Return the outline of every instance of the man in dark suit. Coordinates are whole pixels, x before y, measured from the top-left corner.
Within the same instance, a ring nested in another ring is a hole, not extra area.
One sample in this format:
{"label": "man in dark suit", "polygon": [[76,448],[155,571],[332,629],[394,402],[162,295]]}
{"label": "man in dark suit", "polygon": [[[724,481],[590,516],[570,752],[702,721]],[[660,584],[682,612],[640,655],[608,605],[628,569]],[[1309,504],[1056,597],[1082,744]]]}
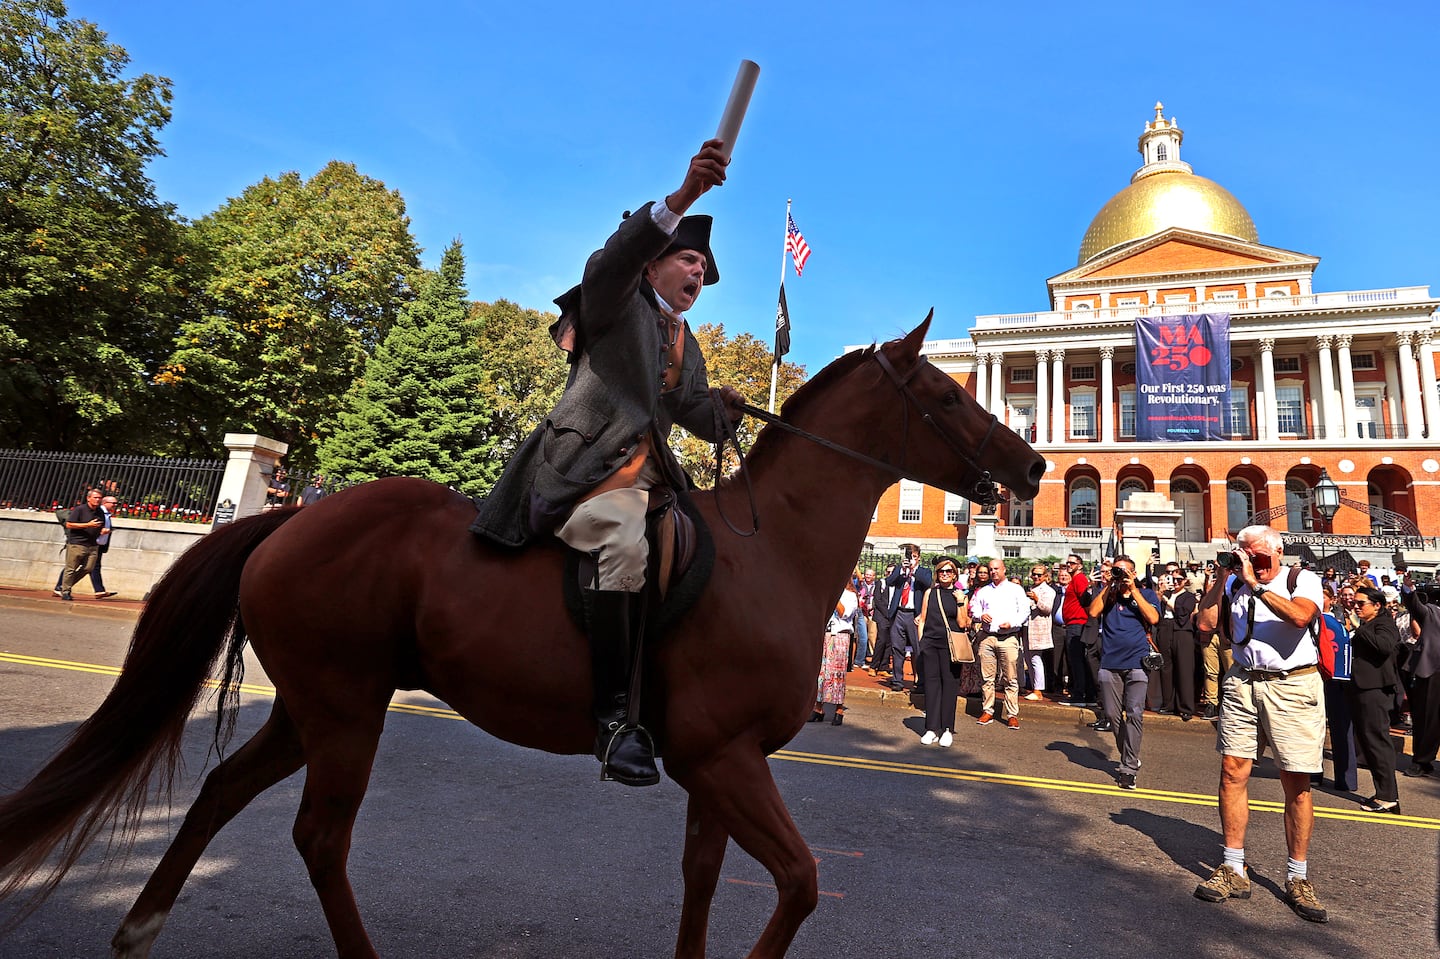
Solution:
{"label": "man in dark suit", "polygon": [[870,662],[869,675],[874,676],[880,671],[888,668],[890,657],[891,602],[892,592],[887,584],[888,578],[896,567],[888,566],[882,575],[876,579],[872,603],[873,618],[876,625],[870,653]]}
{"label": "man in dark suit", "polygon": [[1440,743],[1440,604],[1440,589],[1428,593],[1429,601],[1415,588],[1408,576],[1401,586],[1402,600],[1413,621],[1420,626],[1419,646],[1412,658],[1414,679],[1409,693],[1413,726],[1413,741],[1411,765],[1404,770],[1404,775],[1412,778],[1433,776]]}
{"label": "man in dark suit", "polygon": [[[891,573],[886,582],[891,591],[890,606],[890,635],[892,670],[891,688],[899,691],[904,689],[904,668],[906,645],[919,652],[919,639],[914,620],[925,592],[933,583],[931,570],[921,565],[920,548],[914,544],[904,544],[902,548],[902,563]],[[921,682],[919,658],[917,654],[912,659],[917,687]]]}
{"label": "man in dark suit", "polygon": [[[565,391],[550,414],[520,447],[469,528],[499,545],[518,547],[550,534],[594,560],[595,574],[581,595],[593,663],[595,717],[599,728],[595,751],[604,777],[637,787],[659,782],[650,733],[628,719],[630,674],[642,628],[646,562],[645,515],[651,488],[687,486],[684,473],[667,443],[674,423],[705,439],[716,440],[714,409],[703,357],[683,313],[720,277],[709,245],[711,218],[683,215],[705,192],[723,183],[728,159],[719,140],[711,140],[691,159],[681,186],[659,203],[648,203],[627,219],[587,263],[581,283],[555,300],[561,313],[550,334],[569,355],[570,371]],[[717,391],[733,419],[739,419],[743,396],[727,387]]]}

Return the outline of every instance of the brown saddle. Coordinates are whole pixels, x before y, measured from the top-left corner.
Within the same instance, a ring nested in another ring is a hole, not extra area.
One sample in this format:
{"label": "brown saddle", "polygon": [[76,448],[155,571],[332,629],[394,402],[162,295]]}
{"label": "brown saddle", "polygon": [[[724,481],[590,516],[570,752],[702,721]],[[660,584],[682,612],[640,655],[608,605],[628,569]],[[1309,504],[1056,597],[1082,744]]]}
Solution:
{"label": "brown saddle", "polygon": [[647,536],[650,548],[650,571],[656,594],[663,604],[674,583],[683,578],[695,561],[699,547],[699,537],[695,521],[680,506],[680,497],[674,489],[667,486],[650,489],[647,513]]}

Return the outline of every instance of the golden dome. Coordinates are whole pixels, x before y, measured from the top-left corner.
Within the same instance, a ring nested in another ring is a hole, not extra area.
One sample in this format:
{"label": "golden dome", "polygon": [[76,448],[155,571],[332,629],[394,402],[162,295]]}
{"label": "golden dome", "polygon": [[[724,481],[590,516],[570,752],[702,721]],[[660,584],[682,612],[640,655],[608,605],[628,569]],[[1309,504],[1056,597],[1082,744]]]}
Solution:
{"label": "golden dome", "polygon": [[1258,242],[1258,235],[1250,215],[1233,195],[1214,181],[1186,172],[1166,171],[1153,173],[1133,182],[1110,199],[1091,222],[1080,247],[1078,263],[1082,264],[1119,245],[1177,227]]}

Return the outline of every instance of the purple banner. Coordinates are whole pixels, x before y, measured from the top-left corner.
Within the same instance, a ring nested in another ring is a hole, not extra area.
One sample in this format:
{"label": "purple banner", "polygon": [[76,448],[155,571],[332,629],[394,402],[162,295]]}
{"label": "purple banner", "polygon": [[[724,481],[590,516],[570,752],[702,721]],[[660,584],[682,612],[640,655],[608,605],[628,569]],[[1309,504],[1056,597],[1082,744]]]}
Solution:
{"label": "purple banner", "polygon": [[1136,322],[1136,441],[1165,442],[1222,441],[1229,438],[1227,424],[1231,373],[1228,312],[1139,318]]}

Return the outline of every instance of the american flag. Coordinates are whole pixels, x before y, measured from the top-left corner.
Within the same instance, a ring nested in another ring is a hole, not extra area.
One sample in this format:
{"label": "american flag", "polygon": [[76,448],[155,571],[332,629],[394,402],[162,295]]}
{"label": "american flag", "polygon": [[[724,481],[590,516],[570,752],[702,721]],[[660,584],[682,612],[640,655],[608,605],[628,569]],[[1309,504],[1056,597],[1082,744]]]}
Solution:
{"label": "american flag", "polygon": [[807,243],[792,218],[787,212],[787,226],[786,249],[791,256],[798,277],[803,276],[803,270],[811,252]]}

